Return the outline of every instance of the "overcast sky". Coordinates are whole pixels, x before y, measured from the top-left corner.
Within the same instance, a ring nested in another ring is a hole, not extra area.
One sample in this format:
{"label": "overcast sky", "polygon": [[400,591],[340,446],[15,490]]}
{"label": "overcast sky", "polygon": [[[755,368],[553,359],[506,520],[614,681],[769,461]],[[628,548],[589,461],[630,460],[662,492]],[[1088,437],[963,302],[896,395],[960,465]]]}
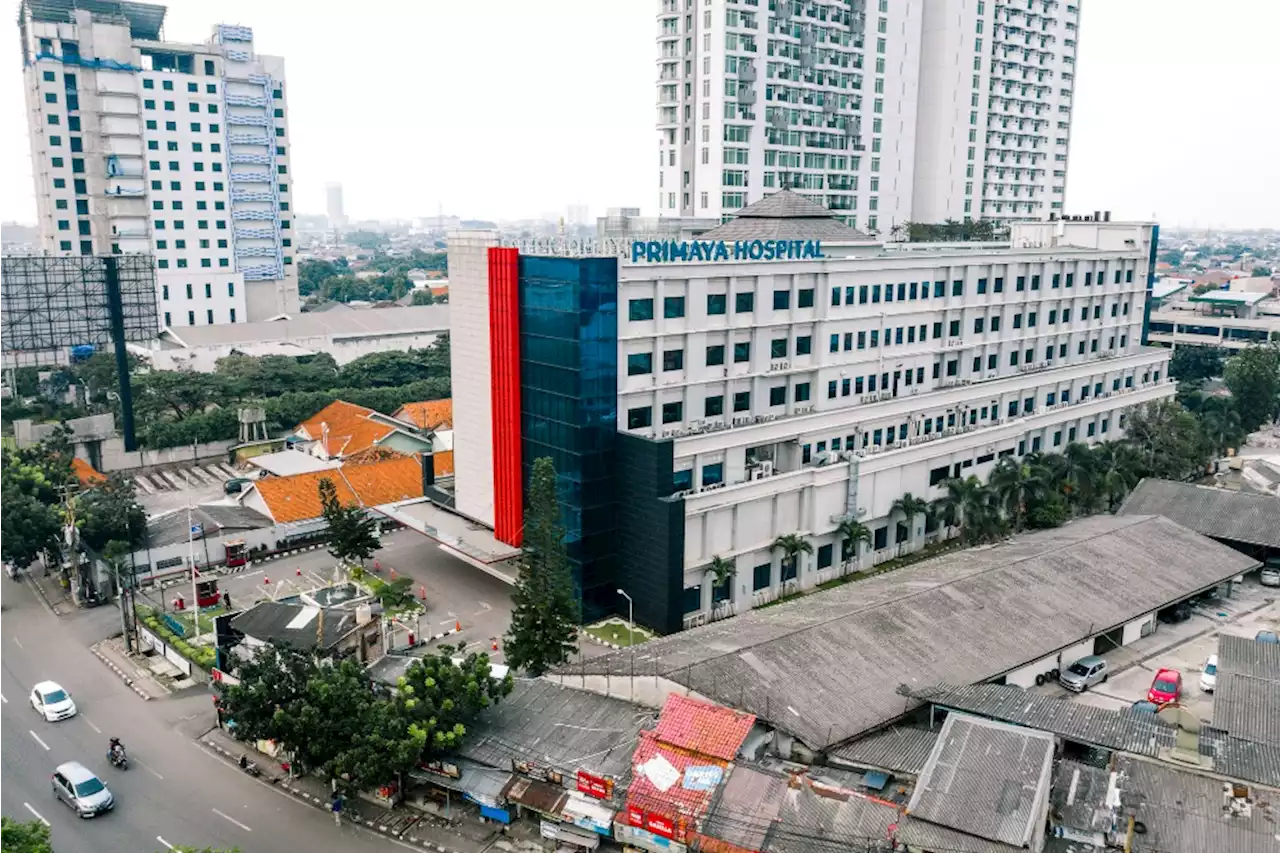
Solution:
{"label": "overcast sky", "polygon": [[[490,219],[562,214],[569,204],[586,204],[594,216],[610,206],[654,207],[656,0],[500,0],[496,2],[276,0],[172,0],[164,32],[170,40],[203,41],[217,21],[253,26],[258,51],[285,56],[298,211],[323,213],[326,182],[343,184],[348,214],[359,219],[428,216],[438,212]],[[1280,227],[1280,60],[1276,51],[1280,0],[1084,0],[1067,199],[1069,213],[1110,208],[1116,217],[1154,217],[1168,226]],[[0,214],[5,221],[33,222],[35,217],[16,34],[0,42],[11,55],[0,78],[0,139],[6,176]]]}

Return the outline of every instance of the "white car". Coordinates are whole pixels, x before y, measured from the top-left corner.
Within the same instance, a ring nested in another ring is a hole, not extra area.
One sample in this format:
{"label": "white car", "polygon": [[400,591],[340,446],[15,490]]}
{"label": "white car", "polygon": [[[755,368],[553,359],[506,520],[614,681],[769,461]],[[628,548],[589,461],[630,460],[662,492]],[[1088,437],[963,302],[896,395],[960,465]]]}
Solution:
{"label": "white car", "polygon": [[1216,685],[1216,678],[1218,662],[1218,656],[1214,654],[1209,656],[1203,668],[1199,681],[1200,688],[1204,691],[1209,692],[1213,692]]}
{"label": "white car", "polygon": [[70,718],[76,715],[77,711],[76,705],[68,692],[55,682],[45,681],[36,685],[30,694],[30,701],[34,709],[50,722],[54,722]]}
{"label": "white car", "polygon": [[1260,577],[1260,582],[1263,586],[1274,587],[1280,587],[1280,566],[1269,565],[1261,570]]}

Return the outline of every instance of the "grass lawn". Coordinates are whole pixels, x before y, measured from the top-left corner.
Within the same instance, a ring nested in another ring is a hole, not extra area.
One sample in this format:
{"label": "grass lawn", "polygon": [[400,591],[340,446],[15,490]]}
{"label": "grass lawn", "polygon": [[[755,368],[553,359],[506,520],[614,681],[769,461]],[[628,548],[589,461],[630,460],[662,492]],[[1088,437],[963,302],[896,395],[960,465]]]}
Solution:
{"label": "grass lawn", "polygon": [[[214,631],[214,618],[227,612],[221,604],[214,607],[201,609],[199,618],[200,632],[206,634]],[[194,635],[192,612],[188,610],[179,612],[169,611],[173,616],[186,627],[188,638]]]}
{"label": "grass lawn", "polygon": [[[584,627],[584,631],[597,639],[620,646],[625,647],[632,645],[632,636],[625,621],[609,620]],[[655,636],[651,631],[636,624],[634,628],[634,644],[638,645],[651,639]]]}

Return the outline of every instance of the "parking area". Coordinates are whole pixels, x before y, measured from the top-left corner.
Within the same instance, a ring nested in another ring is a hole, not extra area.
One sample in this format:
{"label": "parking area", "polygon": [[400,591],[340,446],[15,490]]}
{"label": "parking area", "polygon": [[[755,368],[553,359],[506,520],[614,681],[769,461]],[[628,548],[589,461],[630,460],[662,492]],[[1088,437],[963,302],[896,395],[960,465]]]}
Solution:
{"label": "parking area", "polygon": [[1134,702],[1145,699],[1156,673],[1162,669],[1175,669],[1182,673],[1182,704],[1203,721],[1212,721],[1212,695],[1201,690],[1198,682],[1209,655],[1216,653],[1219,635],[1224,633],[1252,638],[1259,630],[1280,630],[1280,589],[1260,586],[1255,572],[1237,585],[1231,597],[1196,604],[1189,619],[1175,624],[1160,622],[1155,632],[1129,645],[1101,653],[1113,669],[1108,681],[1076,695],[1055,683],[1033,688],[1037,693],[1115,710],[1131,707]]}
{"label": "parking area", "polygon": [[224,490],[224,483],[231,478],[245,475],[226,463],[213,461],[205,463],[145,471],[136,471],[128,475],[135,486],[138,501],[149,515],[155,515],[190,505],[230,502]]}

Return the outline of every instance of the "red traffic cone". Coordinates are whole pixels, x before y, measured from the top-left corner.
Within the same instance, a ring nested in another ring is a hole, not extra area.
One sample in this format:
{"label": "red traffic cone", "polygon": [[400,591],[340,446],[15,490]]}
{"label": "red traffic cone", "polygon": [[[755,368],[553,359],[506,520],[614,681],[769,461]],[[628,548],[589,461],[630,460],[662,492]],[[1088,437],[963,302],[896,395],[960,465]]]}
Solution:
{"label": "red traffic cone", "polygon": [[271,581],[270,581],[269,577],[264,577],[264,585],[269,585]]}
{"label": "red traffic cone", "polygon": [[493,651],[499,651],[499,642],[496,637],[491,640],[491,647]]}
{"label": "red traffic cone", "polygon": [[397,574],[394,568],[389,569],[389,576],[392,580],[396,580]]}
{"label": "red traffic cone", "polygon": [[381,565],[379,560],[375,559],[373,566],[373,570],[376,572],[381,572]]}
{"label": "red traffic cone", "polygon": [[455,632],[460,632],[461,630],[460,620],[456,620],[455,623]]}
{"label": "red traffic cone", "polygon": [[300,566],[296,568],[296,576],[301,576],[302,574]]}
{"label": "red traffic cone", "polygon": [[420,599],[425,600],[426,598],[426,594],[425,585],[420,585],[419,595]]}

